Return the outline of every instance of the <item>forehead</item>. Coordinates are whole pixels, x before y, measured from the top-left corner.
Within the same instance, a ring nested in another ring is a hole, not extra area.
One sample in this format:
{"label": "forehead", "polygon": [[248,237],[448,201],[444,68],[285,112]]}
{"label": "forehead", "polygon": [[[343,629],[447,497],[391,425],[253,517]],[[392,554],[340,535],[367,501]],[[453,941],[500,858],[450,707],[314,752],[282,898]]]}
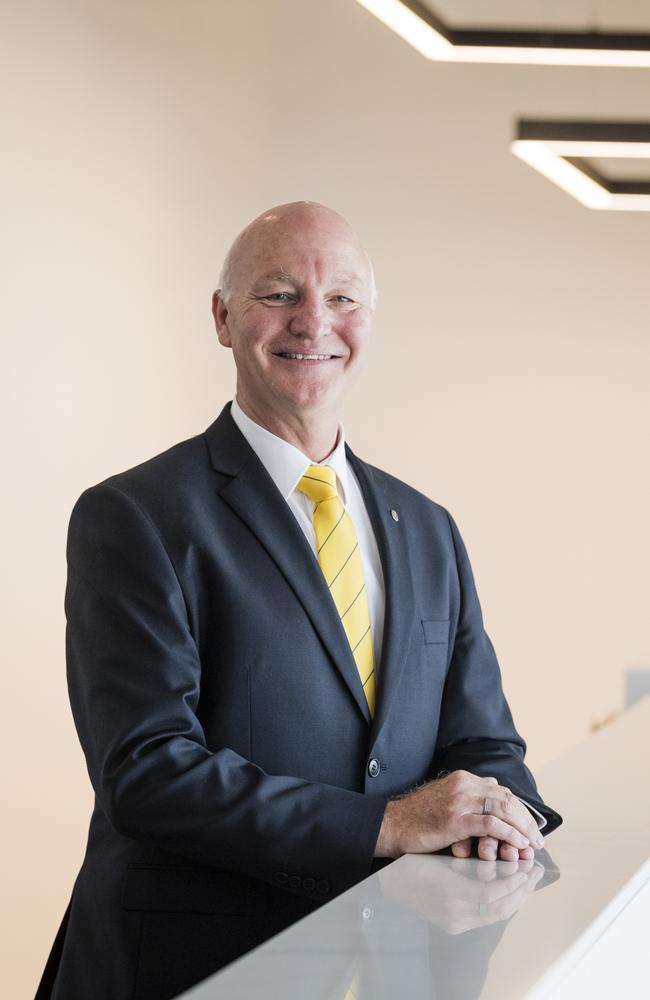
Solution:
{"label": "forehead", "polygon": [[351,280],[366,281],[369,277],[369,266],[366,255],[352,231],[347,231],[345,227],[332,225],[301,225],[287,226],[270,225],[253,231],[240,249],[237,269],[244,280],[285,280],[291,277],[303,280],[310,278],[325,281]]}

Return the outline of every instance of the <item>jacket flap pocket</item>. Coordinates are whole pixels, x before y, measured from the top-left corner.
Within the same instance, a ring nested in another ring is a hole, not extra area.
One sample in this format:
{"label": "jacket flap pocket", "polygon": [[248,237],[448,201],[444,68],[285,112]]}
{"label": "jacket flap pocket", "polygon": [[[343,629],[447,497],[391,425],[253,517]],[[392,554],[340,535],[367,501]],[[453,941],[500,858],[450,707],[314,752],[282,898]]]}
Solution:
{"label": "jacket flap pocket", "polygon": [[449,636],[449,619],[443,620],[421,619],[422,626],[424,634],[424,640],[425,644],[432,644],[447,643]]}
{"label": "jacket flap pocket", "polygon": [[207,867],[153,865],[132,863],[128,865],[123,882],[121,903],[123,908],[130,910],[146,910],[170,912],[215,913],[228,913],[248,915],[264,912],[268,906],[268,898],[263,884],[255,884],[256,880],[234,873]]}

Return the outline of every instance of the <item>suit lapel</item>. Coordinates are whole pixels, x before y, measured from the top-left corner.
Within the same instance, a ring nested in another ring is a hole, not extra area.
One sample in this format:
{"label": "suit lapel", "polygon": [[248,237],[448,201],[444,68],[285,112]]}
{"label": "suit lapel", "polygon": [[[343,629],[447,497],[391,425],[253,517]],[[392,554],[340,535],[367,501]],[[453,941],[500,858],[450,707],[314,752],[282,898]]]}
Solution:
{"label": "suit lapel", "polygon": [[[374,745],[397,697],[401,678],[408,655],[415,603],[409,556],[404,535],[405,527],[403,514],[398,498],[381,483],[371,467],[357,457],[346,444],[346,454],[357,476],[377,542],[384,576],[386,602],[381,656],[378,673],[376,708],[370,735],[370,746]],[[400,520],[395,521],[391,513],[393,509]]]}
{"label": "suit lapel", "polygon": [[205,431],[213,467],[232,477],[219,490],[220,495],[250,529],[272,558],[291,586],[310,619],[365,720],[370,723],[370,715],[360,679],[345,632],[317,559],[293,514],[263,464],[240,431],[230,415],[230,403],[226,403],[217,420]]}

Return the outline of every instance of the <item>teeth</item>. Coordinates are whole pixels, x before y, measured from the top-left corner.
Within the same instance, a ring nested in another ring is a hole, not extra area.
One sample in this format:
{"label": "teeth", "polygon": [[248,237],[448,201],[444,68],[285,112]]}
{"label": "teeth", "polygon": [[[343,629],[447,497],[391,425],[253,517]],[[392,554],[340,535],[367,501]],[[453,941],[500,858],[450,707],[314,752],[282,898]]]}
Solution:
{"label": "teeth", "polygon": [[287,358],[302,360],[326,360],[332,357],[329,355],[305,355],[298,353],[284,353],[280,355]]}

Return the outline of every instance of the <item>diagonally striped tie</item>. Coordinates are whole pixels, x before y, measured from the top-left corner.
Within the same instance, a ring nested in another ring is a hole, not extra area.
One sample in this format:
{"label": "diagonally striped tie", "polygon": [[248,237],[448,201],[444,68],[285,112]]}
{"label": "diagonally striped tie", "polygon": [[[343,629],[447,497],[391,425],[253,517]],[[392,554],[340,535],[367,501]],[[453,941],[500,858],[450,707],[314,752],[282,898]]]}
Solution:
{"label": "diagonally striped tie", "polygon": [[362,683],[372,718],[375,707],[375,678],[373,646],[362,562],[354,525],[337,492],[335,469],[325,465],[310,465],[297,485],[297,489],[306,494],[314,503],[313,519],[317,548],[318,560],[345,630]]}

